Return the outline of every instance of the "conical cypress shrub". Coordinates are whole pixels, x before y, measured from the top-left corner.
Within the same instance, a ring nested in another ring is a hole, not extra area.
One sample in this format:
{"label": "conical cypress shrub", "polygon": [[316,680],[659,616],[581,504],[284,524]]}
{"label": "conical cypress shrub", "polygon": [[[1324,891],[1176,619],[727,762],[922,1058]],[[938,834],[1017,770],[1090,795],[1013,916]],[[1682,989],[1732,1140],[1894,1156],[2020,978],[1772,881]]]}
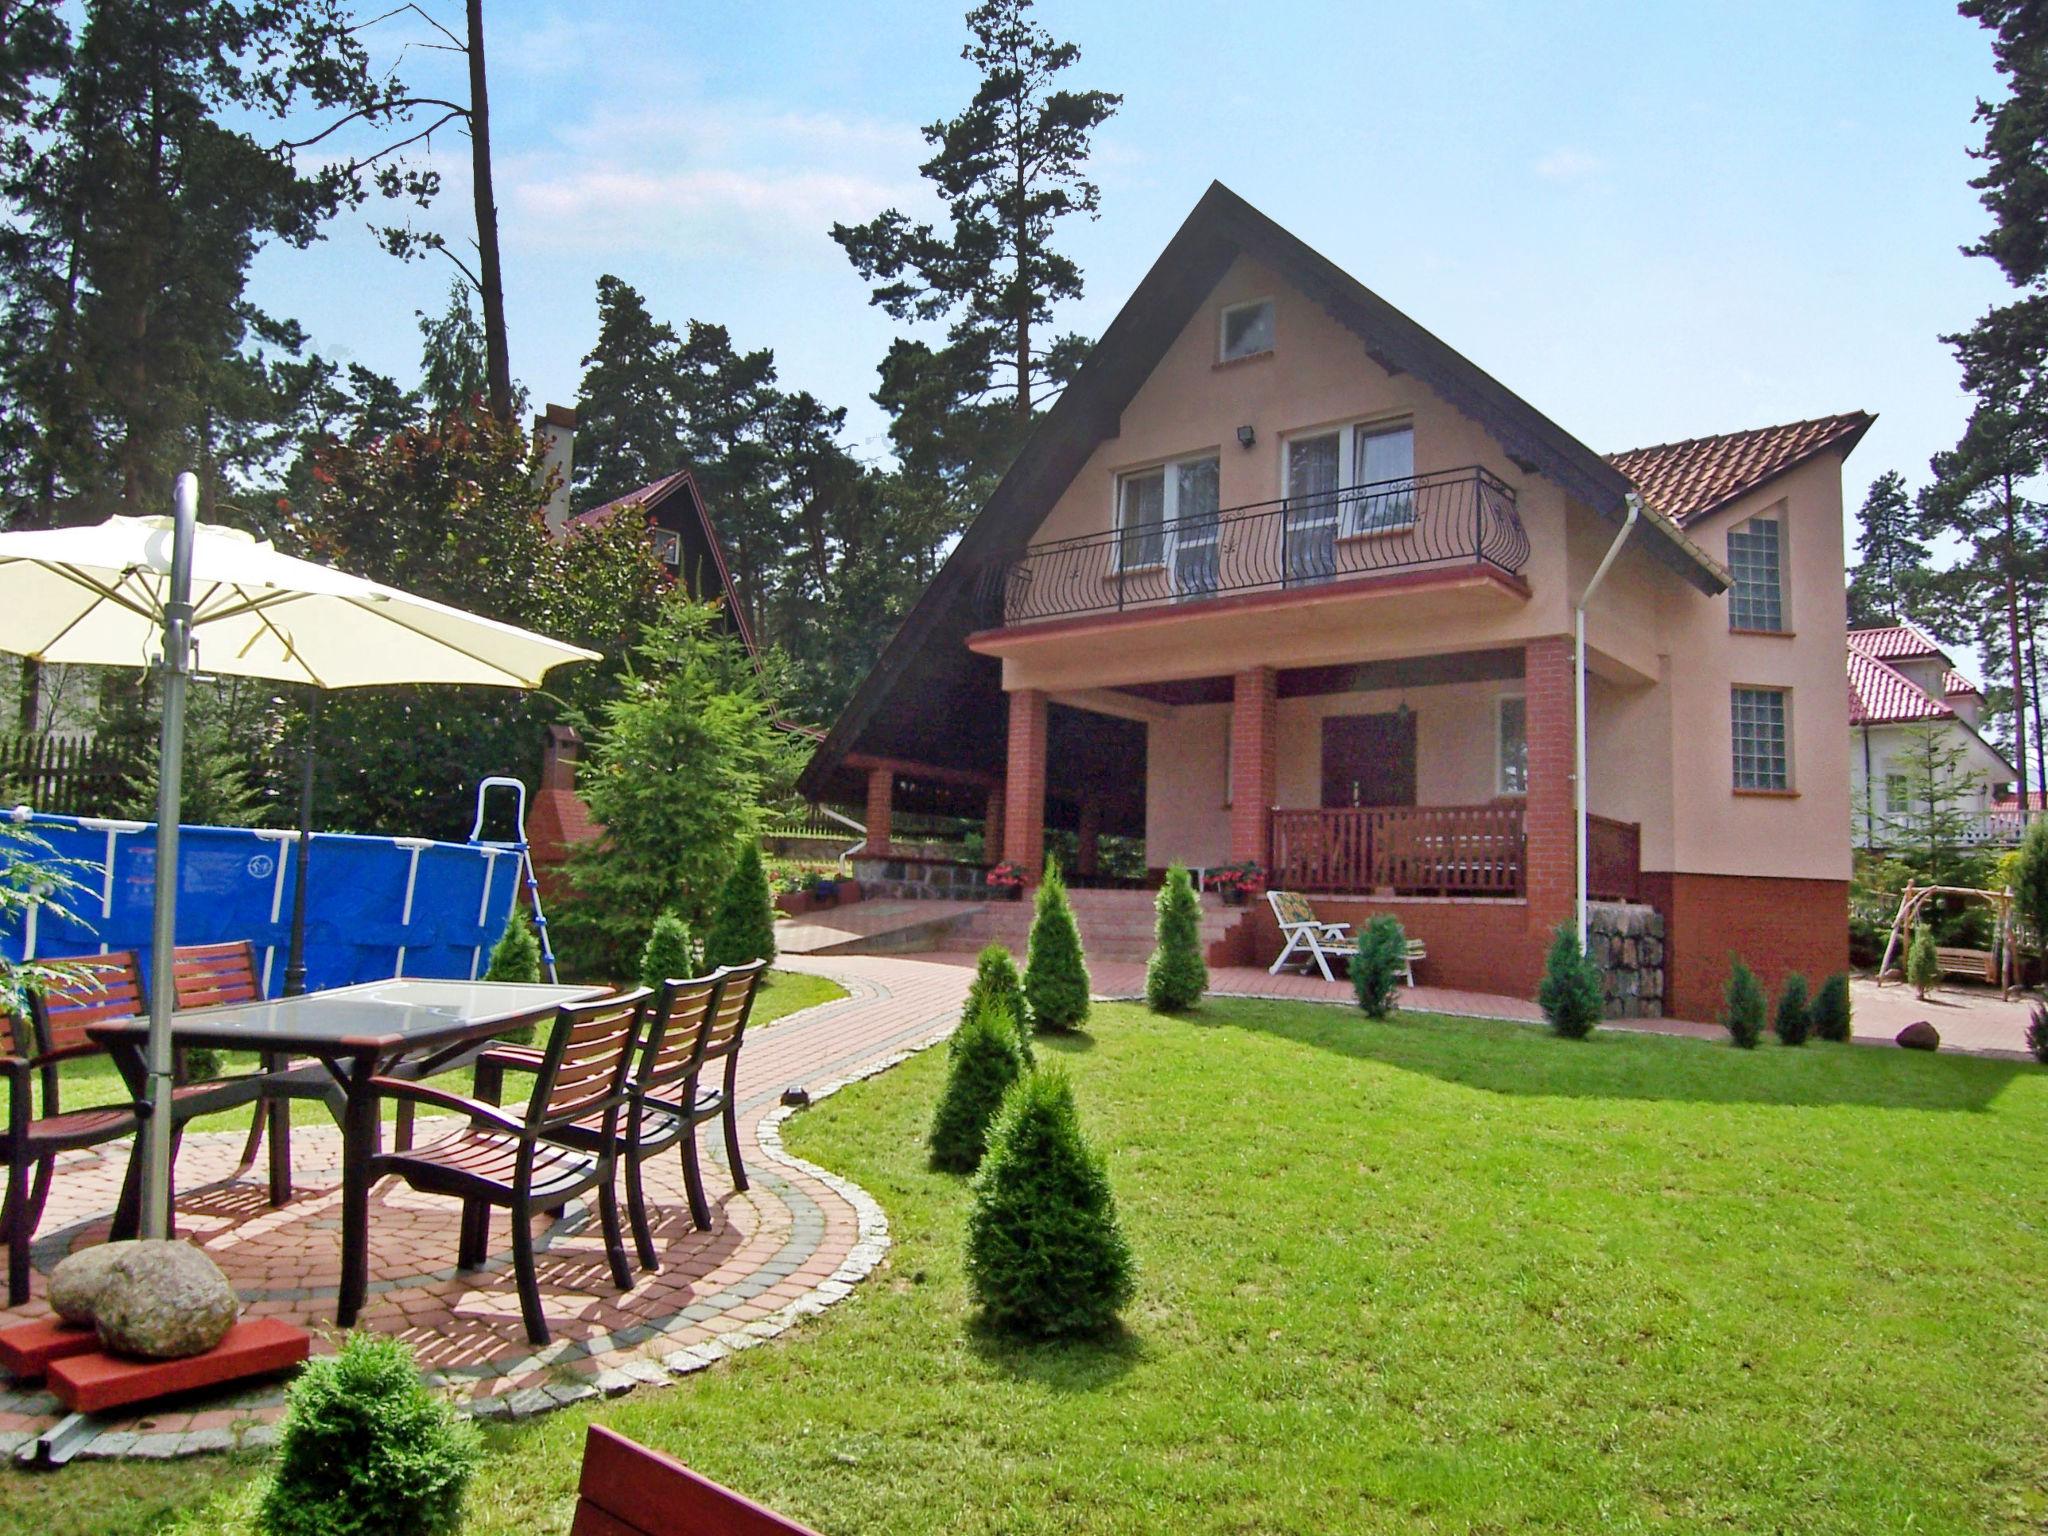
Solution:
{"label": "conical cypress shrub", "polygon": [[992,1001],[965,1015],[949,1044],[949,1075],[929,1135],[931,1166],[944,1172],[973,1172],[982,1162],[990,1127],[1009,1089],[1026,1071],[1013,1012],[1003,1001]]}
{"label": "conical cypress shrub", "polygon": [[484,976],[484,980],[538,984],[542,978],[542,954],[536,933],[525,910],[516,906],[491,952]]}
{"label": "conical cypress shrub", "polygon": [[1852,1009],[1848,977],[1846,973],[1835,973],[1825,980],[1815,998],[1811,1011],[1813,1033],[1824,1041],[1843,1043],[1851,1038]]}
{"label": "conical cypress shrub", "polygon": [[1775,1010],[1773,1027],[1782,1045],[1803,1046],[1811,1030],[1811,1012],[1808,994],[1808,985],[1804,975],[1795,972],[1786,977]]}
{"label": "conical cypress shrub", "polygon": [[696,945],[687,925],[679,915],[664,912],[656,919],[642,952],[639,970],[639,981],[642,986],[658,990],[666,980],[691,977],[697,974]]}
{"label": "conical cypress shrub", "polygon": [[1764,992],[1754,973],[1739,959],[1735,959],[1724,992],[1724,1005],[1721,1021],[1729,1033],[1733,1044],[1742,1049],[1753,1049],[1759,1044],[1764,1030],[1767,1006]]}
{"label": "conical cypress shrub", "polygon": [[1371,1018],[1382,1020],[1392,1016],[1398,1005],[1396,988],[1407,972],[1407,938],[1399,920],[1385,913],[1370,918],[1358,933],[1350,966],[1350,977],[1359,1007]]}
{"label": "conical cypress shrub", "polygon": [[1037,1339],[1089,1333],[1108,1327],[1134,1292],[1134,1262],[1120,1227],[1106,1169],[1083,1137],[1068,1078],[1055,1067],[1028,1073],[1007,1095],[989,1137],[988,1150],[976,1179],[967,1235],[967,1267],[970,1284],[987,1322],[1002,1330]]}
{"label": "conical cypress shrub", "polygon": [[1209,979],[1200,939],[1200,904],[1187,869],[1177,864],[1169,869],[1156,901],[1156,945],[1147,967],[1146,992],[1148,1004],[1156,1012],[1174,1013],[1193,1007],[1205,994]]}
{"label": "conical cypress shrub", "polygon": [[1021,976],[1009,951],[1001,944],[989,944],[978,954],[976,975],[963,1006],[963,1018],[993,1005],[1005,1007],[1014,1023],[1017,1041],[1027,1067],[1036,1064],[1030,1038],[1031,1032]]}
{"label": "conical cypress shrub", "polygon": [[1917,997],[1925,1001],[1929,991],[1938,986],[1942,973],[1939,957],[1931,930],[1926,925],[1917,925],[1909,945],[1905,961],[1906,978],[1915,989]]}
{"label": "conical cypress shrub", "polygon": [[1049,859],[1036,898],[1023,985],[1032,1023],[1041,1031],[1067,1031],[1085,1022],[1089,1015],[1090,982],[1078,929],[1057,864]]}
{"label": "conical cypress shrub", "polygon": [[1596,1028],[1604,1016],[1603,986],[1598,969],[1581,947],[1575,923],[1561,923],[1556,929],[1537,1000],[1553,1032],[1565,1038],[1584,1038]]}
{"label": "conical cypress shrub", "polygon": [[772,903],[758,843],[747,838],[741,842],[734,865],[721,885],[704,942],[703,964],[709,969],[776,958]]}

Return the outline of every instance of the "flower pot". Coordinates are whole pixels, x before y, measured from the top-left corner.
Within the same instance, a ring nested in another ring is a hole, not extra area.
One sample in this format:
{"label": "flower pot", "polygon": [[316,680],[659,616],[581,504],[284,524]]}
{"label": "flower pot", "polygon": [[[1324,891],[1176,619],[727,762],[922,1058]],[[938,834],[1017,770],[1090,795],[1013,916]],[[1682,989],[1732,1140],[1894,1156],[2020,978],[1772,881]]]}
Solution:
{"label": "flower pot", "polygon": [[1243,906],[1246,901],[1246,893],[1242,888],[1234,885],[1221,888],[1219,894],[1224,905],[1234,907]]}

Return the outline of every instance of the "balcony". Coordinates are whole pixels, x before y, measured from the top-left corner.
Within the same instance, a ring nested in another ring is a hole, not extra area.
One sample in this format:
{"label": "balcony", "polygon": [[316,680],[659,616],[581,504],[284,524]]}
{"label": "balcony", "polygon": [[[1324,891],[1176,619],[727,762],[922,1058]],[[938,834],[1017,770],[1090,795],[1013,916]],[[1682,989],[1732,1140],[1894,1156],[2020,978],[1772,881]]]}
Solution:
{"label": "balcony", "polygon": [[1017,559],[988,571],[979,592],[984,624],[997,628],[1051,619],[1190,605],[1234,594],[1309,589],[1360,578],[1411,572],[1485,568],[1508,577],[1519,575],[1531,552],[1512,488],[1486,469],[1474,466],[1313,496],[1288,498],[1032,546]]}
{"label": "balcony", "polygon": [[[1322,893],[1388,893],[1409,896],[1519,898],[1525,894],[1526,845],[1523,807],[1516,802],[1485,805],[1274,810],[1271,827],[1271,881],[1277,888]],[[1588,816],[1589,893],[1594,900],[1639,900],[1639,827],[1608,818]]]}

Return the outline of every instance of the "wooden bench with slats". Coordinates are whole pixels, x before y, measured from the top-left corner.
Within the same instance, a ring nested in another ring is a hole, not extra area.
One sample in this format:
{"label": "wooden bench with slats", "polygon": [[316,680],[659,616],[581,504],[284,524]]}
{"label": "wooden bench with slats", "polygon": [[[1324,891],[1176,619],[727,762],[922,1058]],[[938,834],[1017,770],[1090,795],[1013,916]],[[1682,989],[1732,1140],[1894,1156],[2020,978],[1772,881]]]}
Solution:
{"label": "wooden bench with slats", "polygon": [[818,1536],[812,1529],[775,1513],[694,1472],[673,1458],[640,1445],[594,1423],[587,1431],[577,1506],[569,1536]]}

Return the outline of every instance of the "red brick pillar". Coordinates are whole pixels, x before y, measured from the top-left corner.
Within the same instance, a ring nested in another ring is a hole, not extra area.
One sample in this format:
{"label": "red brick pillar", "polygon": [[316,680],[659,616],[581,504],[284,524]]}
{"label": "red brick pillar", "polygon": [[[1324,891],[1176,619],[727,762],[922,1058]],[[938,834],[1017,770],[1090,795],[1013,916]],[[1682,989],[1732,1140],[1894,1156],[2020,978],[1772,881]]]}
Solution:
{"label": "red brick pillar", "polygon": [[1044,855],[1044,820],[1046,793],[1048,700],[1043,690],[1025,689],[1010,692],[1004,817],[1004,858],[1034,878],[1042,870]]}
{"label": "red brick pillar", "polygon": [[1005,858],[1004,821],[1006,791],[1003,783],[999,780],[988,793],[985,816],[983,841],[984,859],[991,864]]}
{"label": "red brick pillar", "polygon": [[1230,814],[1230,843],[1232,861],[1254,860],[1267,865],[1270,855],[1270,816],[1277,794],[1277,758],[1275,740],[1276,673],[1272,667],[1255,667],[1236,674],[1234,682],[1231,748],[1232,798]]}
{"label": "red brick pillar", "polygon": [[868,774],[866,806],[867,853],[886,856],[890,850],[892,838],[892,808],[894,771],[886,768],[874,768]]}
{"label": "red brick pillar", "polygon": [[1576,915],[1575,720],[1573,646],[1569,637],[1553,636],[1527,642],[1524,646],[1528,783],[1525,800],[1525,888],[1531,927],[1544,934]]}
{"label": "red brick pillar", "polygon": [[1101,813],[1099,805],[1091,801],[1082,803],[1079,811],[1076,874],[1092,878],[1098,871],[1098,859]]}

